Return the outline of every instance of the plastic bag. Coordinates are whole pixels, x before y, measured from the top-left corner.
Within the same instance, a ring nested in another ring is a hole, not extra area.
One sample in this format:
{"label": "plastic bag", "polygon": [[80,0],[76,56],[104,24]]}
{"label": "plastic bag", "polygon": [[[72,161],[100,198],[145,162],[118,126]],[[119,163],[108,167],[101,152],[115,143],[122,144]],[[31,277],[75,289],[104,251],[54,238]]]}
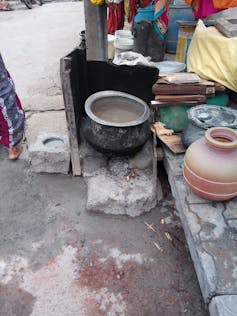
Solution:
{"label": "plastic bag", "polygon": [[150,62],[151,58],[149,57],[144,57],[144,56],[140,54],[135,52],[130,51],[128,52],[123,52],[115,55],[113,62],[114,64],[121,65],[131,65],[129,66],[136,65],[153,66],[153,63]]}

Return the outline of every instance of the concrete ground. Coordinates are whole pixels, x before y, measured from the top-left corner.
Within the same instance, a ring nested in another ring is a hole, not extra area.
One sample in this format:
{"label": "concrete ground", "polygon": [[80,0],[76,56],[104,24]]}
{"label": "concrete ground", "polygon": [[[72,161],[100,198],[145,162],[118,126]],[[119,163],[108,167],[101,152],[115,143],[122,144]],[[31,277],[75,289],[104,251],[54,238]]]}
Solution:
{"label": "concrete ground", "polygon": [[179,219],[175,214],[172,197],[169,192],[165,178],[163,176],[163,187],[166,194],[164,200],[149,214],[132,219],[127,217],[91,214],[85,211],[86,197],[86,186],[83,179],[59,175],[40,175],[30,173],[28,167],[21,161],[13,163],[8,161],[5,152],[2,148],[0,154],[0,174],[1,188],[0,211],[0,315],[5,316],[54,316],[101,315],[158,316],[162,315],[173,316],[179,315],[198,316],[206,315],[198,284]]}
{"label": "concrete ground", "polygon": [[[0,316],[91,316],[98,315],[115,316],[119,315],[138,316],[175,316],[179,315],[196,316],[207,315],[202,299],[192,262],[170,190],[162,166],[158,168],[164,194],[164,198],[151,213],[135,218],[87,213],[85,209],[87,197],[86,185],[83,179],[62,175],[41,175],[32,173],[24,161],[8,162],[6,151],[0,148],[0,230]],[[44,125],[47,121],[47,112],[51,117],[53,110],[64,114],[59,78],[59,59],[77,45],[80,31],[84,26],[82,2],[47,3],[42,7],[35,6],[31,11],[16,3],[16,10],[12,12],[1,12],[0,27],[1,51],[8,67],[15,81],[18,93],[31,117],[35,116],[34,111],[45,111]],[[35,125],[42,129],[41,121],[34,119]],[[50,120],[48,125],[59,124]]]}

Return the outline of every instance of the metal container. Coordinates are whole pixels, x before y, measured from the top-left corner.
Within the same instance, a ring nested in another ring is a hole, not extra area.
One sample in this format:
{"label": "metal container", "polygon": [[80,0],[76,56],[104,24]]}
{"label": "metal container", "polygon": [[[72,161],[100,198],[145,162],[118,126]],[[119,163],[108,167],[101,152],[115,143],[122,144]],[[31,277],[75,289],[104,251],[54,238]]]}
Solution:
{"label": "metal container", "polygon": [[168,32],[166,40],[166,51],[169,53],[175,54],[177,45],[179,27],[176,21],[181,20],[190,21],[194,21],[195,19],[192,10],[190,6],[184,4],[182,5],[177,5],[173,4],[175,5],[170,5],[169,10],[169,21]]}
{"label": "metal container", "polygon": [[204,136],[207,129],[213,127],[228,127],[233,129],[237,129],[237,111],[231,108],[217,106],[211,105],[202,105],[200,106],[193,107],[187,112],[188,116],[188,123],[186,127],[182,133],[182,138],[183,144],[187,147],[191,145],[195,141],[199,139]]}
{"label": "metal container", "polygon": [[85,106],[85,110],[88,116],[84,121],[82,128],[85,139],[95,148],[99,151],[109,154],[116,154],[121,155],[134,153],[141,148],[150,136],[150,130],[148,121],[150,114],[149,108],[145,102],[134,96],[129,94],[116,91],[101,91],[90,96],[86,101]]}

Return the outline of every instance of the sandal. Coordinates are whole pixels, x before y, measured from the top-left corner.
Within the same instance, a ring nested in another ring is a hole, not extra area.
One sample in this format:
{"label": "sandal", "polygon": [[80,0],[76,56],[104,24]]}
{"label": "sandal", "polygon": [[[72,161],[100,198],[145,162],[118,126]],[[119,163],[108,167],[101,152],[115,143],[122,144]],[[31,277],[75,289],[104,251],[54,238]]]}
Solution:
{"label": "sandal", "polygon": [[10,160],[15,160],[19,158],[20,154],[21,154],[23,149],[22,145],[19,145],[19,146],[12,148],[10,148],[8,149],[9,157]]}

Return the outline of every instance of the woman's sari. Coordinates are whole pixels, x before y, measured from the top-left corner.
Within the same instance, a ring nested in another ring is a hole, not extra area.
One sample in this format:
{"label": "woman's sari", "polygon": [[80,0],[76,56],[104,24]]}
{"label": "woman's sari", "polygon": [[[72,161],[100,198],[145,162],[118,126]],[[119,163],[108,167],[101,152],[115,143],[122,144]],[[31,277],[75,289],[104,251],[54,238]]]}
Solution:
{"label": "woman's sari", "polygon": [[0,144],[8,148],[13,148],[17,146],[21,141],[23,137],[24,129],[25,118],[24,113],[19,99],[15,91],[14,85],[12,80],[10,76],[5,67],[1,54],[0,55]]}
{"label": "woman's sari", "polygon": [[154,20],[153,24],[156,31],[156,32],[161,39],[164,39],[166,34],[168,30],[168,15],[170,0],[156,0],[155,5]]}
{"label": "woman's sari", "polygon": [[185,2],[189,5],[191,5],[195,18],[204,18],[211,14],[217,13],[219,10],[216,9],[214,5],[213,0],[185,0]]}

